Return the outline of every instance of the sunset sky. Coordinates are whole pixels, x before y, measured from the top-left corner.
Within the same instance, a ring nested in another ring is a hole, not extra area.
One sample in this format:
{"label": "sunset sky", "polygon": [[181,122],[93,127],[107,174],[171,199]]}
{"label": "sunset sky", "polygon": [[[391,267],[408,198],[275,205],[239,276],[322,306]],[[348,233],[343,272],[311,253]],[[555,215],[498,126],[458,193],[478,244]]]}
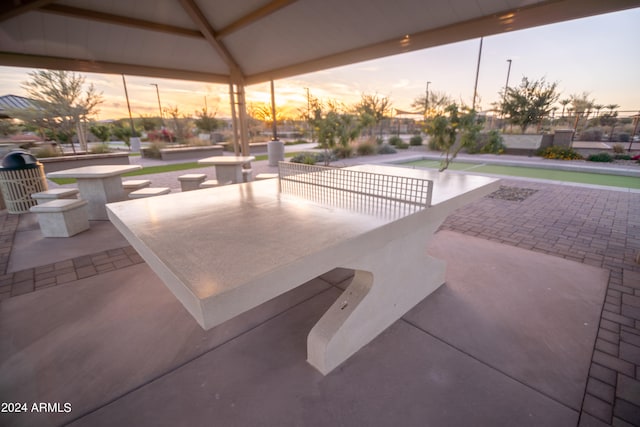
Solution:
{"label": "sunset sky", "polygon": [[[517,85],[524,76],[534,80],[545,77],[547,81],[558,82],[561,99],[585,92],[599,104],[618,104],[620,111],[640,112],[640,8],[627,11],[513,32],[484,38],[478,88],[481,109],[489,110],[505,85],[509,58],[512,62],[509,86]],[[431,82],[428,90],[442,92],[469,105],[472,99],[480,39],[467,41],[275,81],[277,107],[293,113],[307,106],[306,87],[314,97],[336,100],[349,104],[357,102],[363,93],[389,97],[394,108],[409,110],[414,99],[424,95],[427,81]],[[126,77],[133,116],[159,114],[154,82],[159,86],[162,107],[176,106],[185,114],[190,115],[203,108],[206,100],[209,110],[217,111],[217,117],[228,117],[230,113],[228,86],[204,83],[131,76]],[[99,106],[98,120],[127,117],[126,102],[121,75],[82,74],[103,93],[104,103]],[[26,95],[20,84],[27,81],[29,69],[0,66],[0,94]],[[246,87],[248,103],[270,103],[269,83]]]}

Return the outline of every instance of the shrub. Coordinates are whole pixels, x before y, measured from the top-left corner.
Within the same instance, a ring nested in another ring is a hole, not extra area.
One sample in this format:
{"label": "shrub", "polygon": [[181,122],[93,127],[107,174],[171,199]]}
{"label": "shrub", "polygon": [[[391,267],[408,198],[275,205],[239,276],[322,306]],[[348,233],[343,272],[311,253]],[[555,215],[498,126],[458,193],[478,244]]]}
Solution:
{"label": "shrub", "polygon": [[423,142],[423,138],[419,135],[415,135],[411,137],[410,140],[409,144],[412,146],[421,146]]}
{"label": "shrub", "polygon": [[161,159],[161,155],[160,150],[166,147],[166,146],[163,142],[157,141],[153,141],[148,147],[144,149],[144,155],[145,157]]}
{"label": "shrub", "polygon": [[609,153],[603,152],[595,154],[593,154],[589,155],[587,159],[588,161],[599,162],[610,162],[614,159],[612,157]]}
{"label": "shrub", "polygon": [[89,151],[90,154],[102,154],[111,152],[107,144],[100,144],[98,145],[92,146]]}
{"label": "shrub", "polygon": [[198,137],[190,137],[192,138],[188,138],[184,141],[187,146],[191,147],[195,147],[208,146],[212,145],[210,141],[209,140],[201,139]]}
{"label": "shrub", "polygon": [[305,144],[309,142],[303,139],[298,139],[294,141],[285,142],[285,145],[292,145]]}
{"label": "shrub", "polygon": [[580,140],[585,141],[601,141],[601,140],[603,136],[603,131],[601,128],[597,127],[591,127],[593,128],[588,128],[582,131],[580,135]]}
{"label": "shrub", "polygon": [[378,154],[393,154],[397,153],[397,150],[392,146],[388,144],[383,144],[379,147],[378,152]]}
{"label": "shrub", "polygon": [[467,153],[472,154],[482,153],[489,154],[503,154],[507,148],[503,143],[503,138],[497,130],[493,130],[487,133],[482,133],[477,135],[474,142],[466,146]]}
{"label": "shrub", "polygon": [[316,164],[316,157],[315,153],[298,153],[289,160],[293,163],[299,163],[312,165]]}
{"label": "shrub", "polygon": [[353,152],[353,148],[350,146],[345,146],[339,145],[339,146],[334,147],[333,152],[337,158],[342,159],[348,158],[352,156]]}
{"label": "shrub", "polygon": [[384,142],[384,141],[382,137],[378,137],[376,138],[376,142],[380,147]]}
{"label": "shrub", "polygon": [[332,161],[334,161],[338,158],[333,154],[334,153],[322,151],[324,152],[313,153],[315,158],[316,162],[323,162],[327,164],[331,162]]}
{"label": "shrub", "polygon": [[298,153],[289,160],[293,163],[315,164],[318,163],[328,163],[337,159],[331,152],[328,156],[328,161],[325,161],[325,152],[304,152],[302,153]]}
{"label": "shrub", "polygon": [[364,141],[359,144],[356,149],[357,154],[360,156],[372,155],[376,154],[377,149],[377,145],[376,142],[372,141]]}
{"label": "shrub", "polygon": [[159,131],[151,131],[147,132],[147,136],[149,141],[155,141],[172,142],[176,141],[174,133],[165,128]]}
{"label": "shrub", "polygon": [[633,160],[633,159],[630,155],[626,154],[615,154],[613,157],[614,159],[619,160]]}
{"label": "shrub", "polygon": [[302,159],[302,163],[304,164],[311,165],[315,165],[316,163],[316,161],[314,157],[312,156],[306,156]]}
{"label": "shrub", "polygon": [[614,153],[620,154],[624,153],[625,150],[623,145],[621,144],[614,144],[612,148]]}
{"label": "shrub", "polygon": [[388,144],[395,146],[399,145],[397,144],[402,144],[402,139],[398,136],[393,136],[388,139]]}
{"label": "shrub", "polygon": [[30,150],[33,155],[37,158],[60,157],[62,154],[59,150],[54,147],[50,145],[46,145],[39,148],[34,149]]}
{"label": "shrub", "polygon": [[571,148],[568,147],[553,146],[543,149],[539,150],[537,154],[542,157],[548,159],[571,160],[582,159],[581,155]]}
{"label": "shrub", "polygon": [[409,145],[408,143],[403,142],[399,142],[395,144],[395,147],[399,149],[408,149]]}
{"label": "shrub", "polygon": [[506,148],[503,142],[503,138],[497,130],[493,130],[486,134],[487,139],[487,143],[483,148],[482,146],[481,152],[484,153],[501,154],[505,152]]}

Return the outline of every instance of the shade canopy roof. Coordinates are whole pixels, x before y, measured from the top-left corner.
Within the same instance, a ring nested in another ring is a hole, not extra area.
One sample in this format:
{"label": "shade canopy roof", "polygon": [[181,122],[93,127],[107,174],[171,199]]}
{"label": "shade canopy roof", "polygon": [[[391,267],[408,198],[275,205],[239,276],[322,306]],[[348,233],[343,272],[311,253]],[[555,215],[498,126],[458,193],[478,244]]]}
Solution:
{"label": "shade canopy roof", "polygon": [[48,1],[38,0],[14,0],[0,3],[0,65],[18,66],[104,73],[116,73],[223,83],[233,82],[251,84],[464,40],[640,6],[640,0],[392,0],[77,0]]}

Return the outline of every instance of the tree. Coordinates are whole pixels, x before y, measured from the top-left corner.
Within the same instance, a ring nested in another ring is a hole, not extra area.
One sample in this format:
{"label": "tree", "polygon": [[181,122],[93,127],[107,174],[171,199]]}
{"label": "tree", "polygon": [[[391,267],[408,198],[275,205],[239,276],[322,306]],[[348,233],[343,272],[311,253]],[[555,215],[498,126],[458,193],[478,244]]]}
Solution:
{"label": "tree", "polygon": [[318,131],[318,141],[325,150],[324,162],[328,167],[330,159],[330,150],[334,151],[339,150],[343,157],[348,157],[351,151],[350,143],[358,137],[361,131],[362,127],[358,117],[345,111],[346,109],[341,105],[335,102],[330,101],[327,103],[328,111],[324,114],[320,111],[321,117],[316,119],[316,123]]}
{"label": "tree", "polygon": [[[375,126],[379,126],[383,119],[390,114],[391,107],[391,103],[388,97],[380,97],[376,94],[372,95],[362,94],[360,102],[355,106],[355,110],[360,117],[361,126],[369,128],[369,135],[373,134],[372,129]],[[379,127],[380,135],[383,130]]]}
{"label": "tree", "polygon": [[529,126],[536,123],[540,123],[543,118],[549,114],[552,108],[552,104],[557,101],[559,96],[556,92],[557,82],[551,83],[546,82],[544,78],[538,80],[530,81],[527,77],[523,77],[521,84],[516,88],[507,88],[505,95],[502,91],[500,94],[503,100],[502,109],[506,114],[510,123],[520,126],[522,133],[525,133]]}
{"label": "tree", "polygon": [[[21,85],[38,107],[22,113],[18,111],[16,117],[20,119],[48,129],[55,138],[62,141],[71,141],[72,136],[77,133],[81,149],[87,150],[86,137],[83,125],[89,115],[97,114],[97,106],[103,101],[102,94],[97,92],[93,84],[85,89],[85,78],[72,72],[53,70],[39,70],[28,74],[31,79]],[[75,148],[72,142],[72,148],[75,153]]]}
{"label": "tree", "polygon": [[430,142],[430,146],[442,152],[445,157],[442,161],[439,171],[441,172],[447,169],[449,165],[455,158],[461,149],[474,143],[483,125],[478,122],[476,112],[466,107],[459,107],[455,102],[446,107],[444,112],[436,115],[430,122],[427,128],[427,132],[431,137]]}
{"label": "tree", "polygon": [[180,112],[178,106],[172,106],[170,105],[164,109],[165,114],[169,115],[173,120],[175,132],[176,140],[183,140],[189,136],[187,128],[185,121],[186,117]]}
{"label": "tree", "polygon": [[108,126],[102,125],[98,125],[96,126],[92,126],[90,129],[91,133],[96,136],[99,140],[103,142],[107,142],[108,141],[111,134],[111,132]]}
{"label": "tree", "polygon": [[562,118],[564,118],[565,110],[567,105],[571,103],[571,99],[564,99],[559,101],[562,106]]}
{"label": "tree", "polygon": [[201,111],[196,113],[197,118],[194,123],[199,130],[210,133],[214,131],[220,127],[220,123],[218,119],[215,118],[216,112],[209,113],[207,108],[205,106]]}
{"label": "tree", "polygon": [[320,120],[322,119],[322,114],[324,107],[322,101],[316,97],[310,96],[308,99],[308,105],[307,109],[306,116],[309,126],[311,130],[311,139],[313,143],[314,138],[314,134],[317,133]]}
{"label": "tree", "polygon": [[415,99],[411,106],[424,112],[424,117],[429,118],[444,113],[448,106],[454,103],[453,99],[448,95],[442,92],[432,91],[429,94],[429,98],[428,103],[426,94],[423,96]]}
{"label": "tree", "polygon": [[162,127],[162,120],[159,116],[145,115],[140,115],[137,121],[139,125],[141,125],[145,132],[149,132]]}
{"label": "tree", "polygon": [[599,117],[599,121],[602,126],[611,126],[609,133],[608,141],[613,141],[613,135],[615,127],[618,121],[618,113],[614,110],[620,107],[616,104],[609,104],[603,107],[611,110]]}
{"label": "tree", "polygon": [[18,132],[18,128],[12,119],[0,119],[0,136],[7,136],[15,134]]}
{"label": "tree", "polygon": [[123,121],[119,121],[113,123],[110,130],[112,135],[117,139],[123,141],[130,148],[130,139],[132,135],[131,127],[125,127],[122,122]]}
{"label": "tree", "polygon": [[577,132],[581,121],[584,121],[585,127],[588,123],[588,118],[594,108],[596,104],[594,99],[590,99],[590,94],[587,92],[583,92],[580,94],[573,94],[570,96],[571,104],[572,108],[571,109],[575,116],[573,127],[575,132]]}

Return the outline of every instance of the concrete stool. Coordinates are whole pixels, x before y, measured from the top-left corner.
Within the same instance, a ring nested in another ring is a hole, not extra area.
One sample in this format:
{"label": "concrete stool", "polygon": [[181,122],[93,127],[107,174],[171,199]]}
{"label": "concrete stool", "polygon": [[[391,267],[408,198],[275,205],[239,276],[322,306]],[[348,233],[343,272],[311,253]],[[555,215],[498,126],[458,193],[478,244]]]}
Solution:
{"label": "concrete stool", "polygon": [[190,191],[199,189],[201,184],[206,180],[206,174],[187,174],[177,177],[181,185],[181,191]]}
{"label": "concrete stool", "polygon": [[156,196],[170,193],[170,188],[166,187],[151,187],[147,188],[144,188],[134,191],[129,194],[129,199],[136,199]]}
{"label": "concrete stool", "polygon": [[125,190],[125,195],[127,195],[134,191],[149,187],[151,185],[151,181],[149,180],[126,180],[128,181],[123,181],[122,185],[124,190]]}
{"label": "concrete stool", "polygon": [[278,173],[260,173],[255,176],[255,180],[261,180],[278,178]]}
{"label": "concrete stool", "polygon": [[199,187],[201,189],[216,187],[224,185],[227,185],[233,183],[230,181],[228,181],[220,184],[218,180],[207,180],[200,184]]}
{"label": "concrete stool", "polygon": [[252,181],[252,169],[243,169],[242,172],[243,178],[243,182],[248,182]]}
{"label": "concrete stool", "polygon": [[32,194],[31,197],[36,200],[38,204],[43,204],[53,200],[62,199],[77,199],[77,195],[79,192],[79,190],[75,188],[56,188]]}
{"label": "concrete stool", "polygon": [[46,237],[70,237],[90,228],[89,224],[88,215],[87,201],[80,199],[56,199],[45,203],[39,204],[30,208],[30,212],[36,213],[42,234]]}

